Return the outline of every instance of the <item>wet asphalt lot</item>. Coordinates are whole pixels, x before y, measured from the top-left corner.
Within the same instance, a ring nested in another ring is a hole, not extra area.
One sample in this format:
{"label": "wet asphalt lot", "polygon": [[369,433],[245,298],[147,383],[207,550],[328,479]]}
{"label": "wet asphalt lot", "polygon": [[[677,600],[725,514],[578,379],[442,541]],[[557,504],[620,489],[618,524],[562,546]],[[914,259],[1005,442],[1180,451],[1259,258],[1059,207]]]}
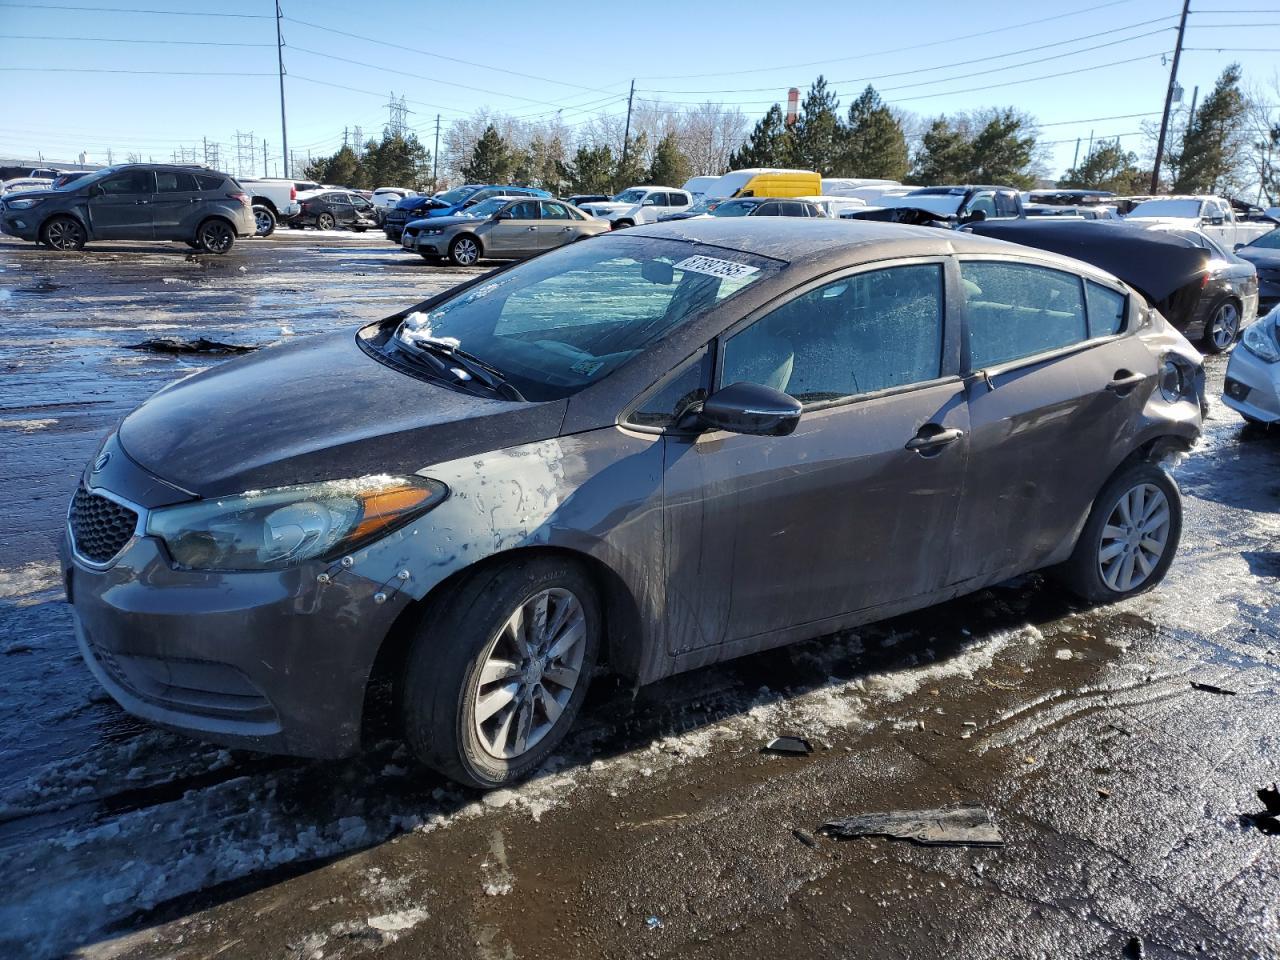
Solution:
{"label": "wet asphalt lot", "polygon": [[[1124,957],[1157,957],[1280,957],[1280,836],[1267,836],[1241,816],[1261,809],[1255,791],[1280,776],[1280,551],[1280,436],[1251,431],[1216,401],[1201,445],[1176,468],[1188,510],[1180,556],[1160,590],[1114,608],[1081,610],[1036,576],[911,616],[679,677],[635,693],[608,680],[598,682],[574,736],[530,784],[480,797],[418,770],[395,739],[380,739],[358,760],[318,763],[221,750],[134,722],[98,691],[76,653],[53,552],[71,490],[93,447],[118,418],[161,385],[221,359],[126,350],[151,336],[197,336],[255,347],[380,317],[474,273],[429,267],[380,240],[326,239],[311,233],[239,244],[226,258],[201,257],[169,244],[97,244],[84,254],[56,255],[0,237],[0,475],[9,494],[0,506],[0,957],[128,958],[729,957],[741,956],[1028,958]],[[927,848],[887,839],[810,839],[826,818],[960,803],[988,806],[1006,841],[1001,848]],[[806,758],[762,755],[760,744],[784,732],[808,736],[816,751]],[[1193,689],[1192,680],[1235,691],[1229,696]],[[1218,393],[1224,364],[1213,362],[1210,392]]]}

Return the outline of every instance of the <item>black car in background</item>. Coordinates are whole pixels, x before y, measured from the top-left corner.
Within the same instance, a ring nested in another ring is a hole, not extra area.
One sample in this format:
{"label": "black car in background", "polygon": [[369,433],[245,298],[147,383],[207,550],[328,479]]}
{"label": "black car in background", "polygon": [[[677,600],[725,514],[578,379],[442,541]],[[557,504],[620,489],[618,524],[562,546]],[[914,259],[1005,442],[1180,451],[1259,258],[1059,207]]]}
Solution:
{"label": "black car in background", "polygon": [[1253,264],[1257,272],[1259,291],[1259,315],[1266,315],[1280,300],[1280,227],[1244,245],[1237,245],[1234,252],[1239,257]]}
{"label": "black car in background", "polygon": [[1222,248],[1215,240],[1198,231],[1151,228],[1099,220],[1066,221],[1060,218],[1036,218],[1015,221],[977,222],[964,227],[971,232],[1070,256],[1104,269],[1138,289],[1171,324],[1207,352],[1220,353],[1231,347],[1243,329],[1256,319],[1258,308],[1258,278],[1253,265]]}
{"label": "black car in background", "polygon": [[319,229],[329,230],[344,226],[360,233],[378,224],[378,216],[375,206],[363,196],[353,192],[334,190],[318,194],[300,201],[301,211],[292,219],[292,224],[298,226],[313,226]]}
{"label": "black car in background", "polygon": [[0,232],[62,251],[80,250],[90,240],[156,240],[181,241],[206,252],[222,254],[230,250],[236,238],[253,236],[256,226],[249,194],[229,175],[206,168],[164,164],[125,164],[101,169],[57,189],[27,191],[5,197],[0,206]]}
{"label": "black car in background", "polygon": [[613,199],[607,195],[598,195],[584,194],[582,195],[572,195],[564,198],[567,202],[575,206],[580,206],[585,203],[608,202]]}

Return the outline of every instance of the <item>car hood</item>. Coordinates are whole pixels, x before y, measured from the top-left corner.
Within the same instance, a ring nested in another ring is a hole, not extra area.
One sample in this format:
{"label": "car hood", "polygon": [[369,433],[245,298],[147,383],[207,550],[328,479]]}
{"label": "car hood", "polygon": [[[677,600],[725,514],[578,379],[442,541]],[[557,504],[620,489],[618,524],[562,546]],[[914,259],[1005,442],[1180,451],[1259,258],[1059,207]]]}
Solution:
{"label": "car hood", "polygon": [[6,201],[24,199],[22,200],[31,199],[44,200],[66,195],[66,193],[60,193],[56,191],[46,190],[16,190],[7,192],[0,196],[0,200]]}
{"label": "car hood", "polygon": [[1161,226],[1174,227],[1179,229],[1198,230],[1202,224],[1198,217],[1173,217],[1137,216],[1129,215],[1124,217],[1124,221],[1145,226]]}
{"label": "car hood", "polygon": [[635,204],[612,202],[594,202],[582,205],[582,209],[588,211],[594,210],[612,212],[618,212],[624,210],[631,209]]}
{"label": "car hood", "polygon": [[1280,249],[1250,249],[1246,247],[1236,251],[1236,256],[1252,263],[1256,266],[1280,267]]}
{"label": "car hood", "polygon": [[117,439],[130,458],[155,476],[202,497],[230,495],[250,490],[375,474],[407,475],[435,463],[556,436],[562,423],[566,402],[522,403],[471,395],[399,372],[364,353],[351,332],[315,336],[226,363],[166,387],[125,418]]}
{"label": "car hood", "polygon": [[406,224],[406,228],[415,224],[423,223],[429,220],[431,228],[453,226],[463,224],[476,224],[486,222],[475,217],[457,214],[440,216],[422,217],[411,220]]}

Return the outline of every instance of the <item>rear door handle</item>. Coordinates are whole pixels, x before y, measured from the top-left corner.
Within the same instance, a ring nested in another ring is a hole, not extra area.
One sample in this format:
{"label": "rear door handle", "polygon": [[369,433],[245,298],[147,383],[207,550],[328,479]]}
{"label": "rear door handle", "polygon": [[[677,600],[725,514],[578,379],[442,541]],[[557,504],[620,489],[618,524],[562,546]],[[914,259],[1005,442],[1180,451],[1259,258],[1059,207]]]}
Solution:
{"label": "rear door handle", "polygon": [[905,449],[926,455],[932,452],[938,452],[944,447],[964,437],[963,431],[956,428],[941,429],[935,424],[926,424],[914,437],[905,444]]}
{"label": "rear door handle", "polygon": [[1147,378],[1143,375],[1125,370],[1118,370],[1105,389],[1120,396],[1126,396]]}

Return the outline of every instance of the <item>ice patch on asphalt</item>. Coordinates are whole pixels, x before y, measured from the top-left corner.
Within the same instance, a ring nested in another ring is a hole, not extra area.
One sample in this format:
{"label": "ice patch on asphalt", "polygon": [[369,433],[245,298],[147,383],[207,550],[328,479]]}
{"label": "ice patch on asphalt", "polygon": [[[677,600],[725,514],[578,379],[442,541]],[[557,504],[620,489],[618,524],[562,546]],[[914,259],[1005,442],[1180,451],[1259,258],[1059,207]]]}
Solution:
{"label": "ice patch on asphalt", "polygon": [[0,420],[0,429],[7,429],[19,431],[23,433],[30,433],[45,429],[57,424],[58,419],[28,419],[24,420]]}
{"label": "ice patch on asphalt", "polygon": [[54,588],[60,588],[60,576],[58,565],[50,562],[34,561],[15,568],[0,569],[0,599],[10,599],[19,600],[32,597]]}

